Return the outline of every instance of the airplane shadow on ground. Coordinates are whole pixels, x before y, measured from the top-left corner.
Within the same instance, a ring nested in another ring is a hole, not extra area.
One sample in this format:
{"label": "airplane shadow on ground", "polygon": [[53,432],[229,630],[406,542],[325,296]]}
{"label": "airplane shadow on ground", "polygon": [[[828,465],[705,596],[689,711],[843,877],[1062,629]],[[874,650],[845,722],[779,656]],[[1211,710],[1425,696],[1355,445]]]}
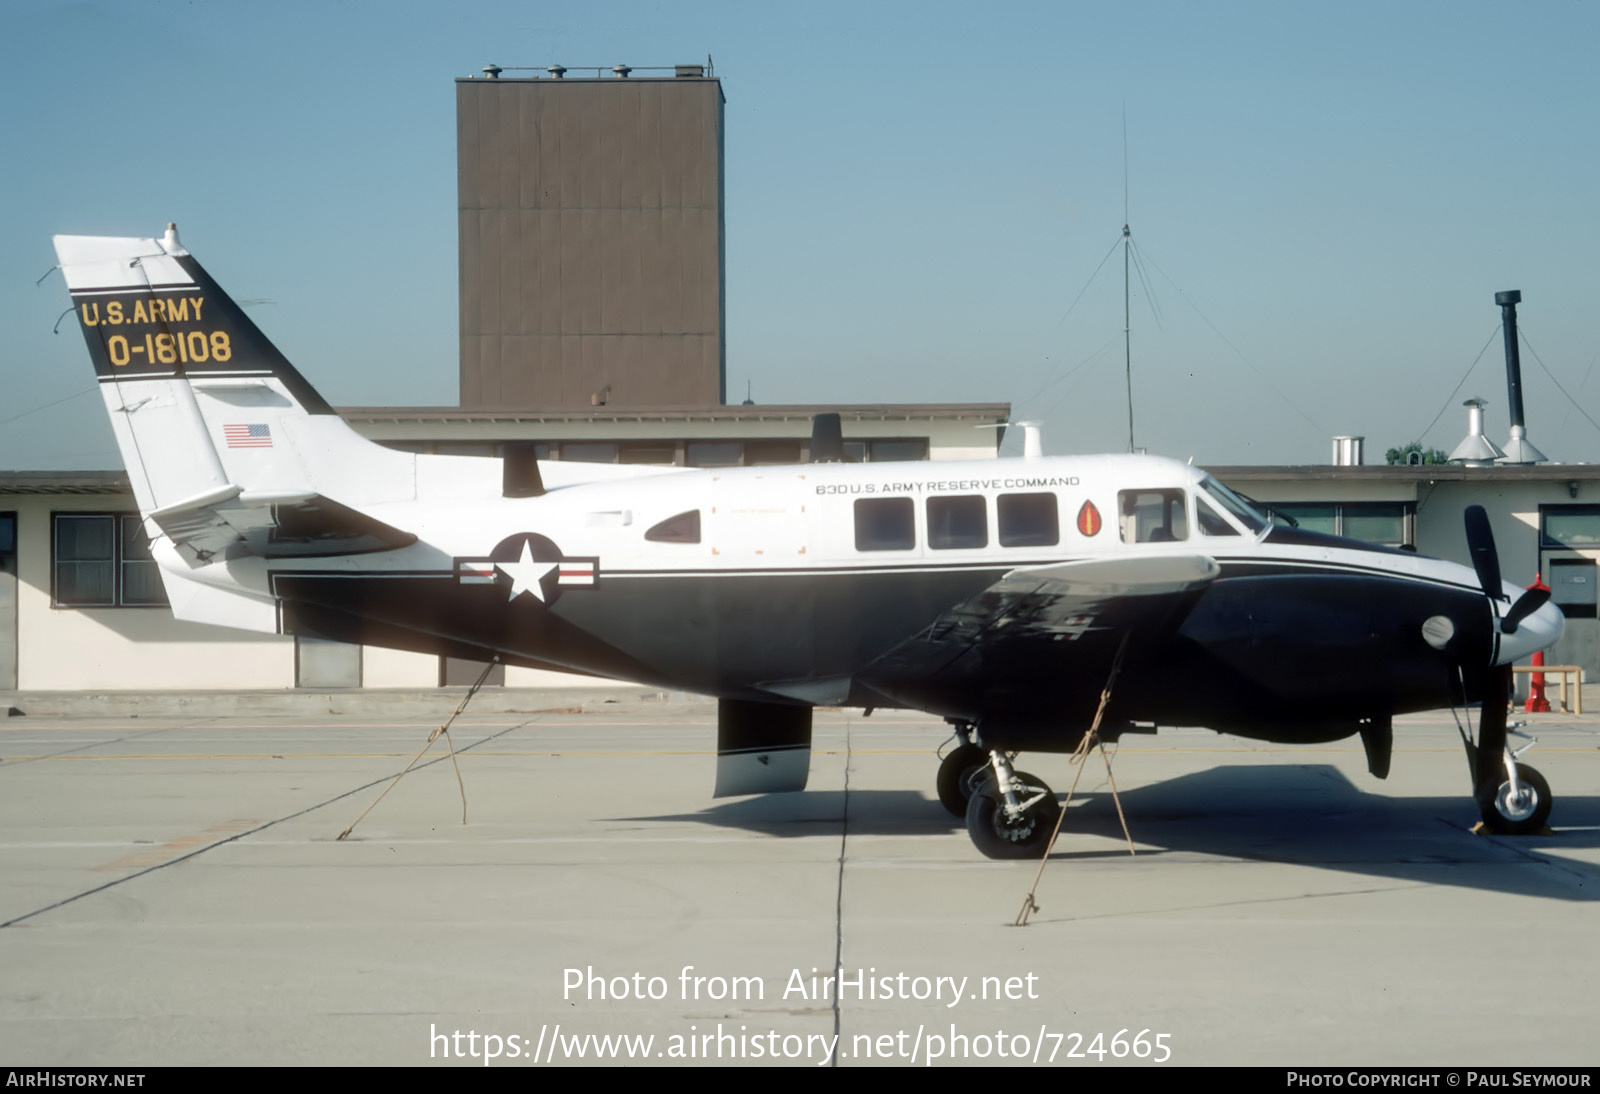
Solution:
{"label": "airplane shadow on ground", "polygon": [[[1569,852],[1600,847],[1600,798],[1555,795],[1553,836],[1475,836],[1476,809],[1466,794],[1400,798],[1363,792],[1331,764],[1220,766],[1121,793],[1121,803],[1140,856],[1202,856],[1296,864],[1409,881],[1579,901],[1600,900],[1600,865],[1570,857]],[[698,823],[783,837],[836,835],[847,818],[847,836],[948,837],[953,857],[976,858],[962,822],[948,814],[934,798],[916,792],[856,789],[739,799],[714,805],[697,813],[628,819]],[[1109,792],[1080,793],[1075,796],[1051,858],[1068,861],[1127,856],[1115,805]]]}

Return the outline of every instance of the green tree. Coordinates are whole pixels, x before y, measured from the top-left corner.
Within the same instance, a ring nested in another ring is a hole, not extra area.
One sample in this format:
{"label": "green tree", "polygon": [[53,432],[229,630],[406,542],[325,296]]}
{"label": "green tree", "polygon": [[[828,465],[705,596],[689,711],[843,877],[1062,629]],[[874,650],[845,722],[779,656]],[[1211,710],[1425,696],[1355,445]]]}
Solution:
{"label": "green tree", "polygon": [[[1390,465],[1400,465],[1416,462],[1424,464],[1444,464],[1448,462],[1448,454],[1439,448],[1424,449],[1420,441],[1413,441],[1401,447],[1388,449],[1385,455],[1386,463]],[[1414,453],[1420,455],[1420,459],[1414,462],[1411,457]]]}

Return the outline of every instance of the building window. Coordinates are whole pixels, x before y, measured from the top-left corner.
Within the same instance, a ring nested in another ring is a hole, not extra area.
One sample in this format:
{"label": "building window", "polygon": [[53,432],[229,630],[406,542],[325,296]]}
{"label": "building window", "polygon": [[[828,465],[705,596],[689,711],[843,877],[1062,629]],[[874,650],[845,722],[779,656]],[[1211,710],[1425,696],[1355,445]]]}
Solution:
{"label": "building window", "polygon": [[671,443],[645,443],[624,443],[620,449],[620,463],[627,464],[674,465],[677,458],[677,446]]}
{"label": "building window", "polygon": [[53,604],[58,607],[125,607],[166,606],[168,601],[139,516],[124,514],[57,513],[53,515]]}
{"label": "building window", "polygon": [[1541,547],[1548,549],[1564,549],[1577,550],[1600,549],[1600,505],[1541,505],[1540,510],[1540,529]]}
{"label": "building window", "polygon": [[736,441],[692,441],[687,444],[686,461],[689,466],[702,467],[739,466],[743,458],[743,445]]}
{"label": "building window", "polygon": [[861,551],[892,550],[907,550],[915,547],[914,504],[911,498],[857,499],[854,507],[856,548]]}
{"label": "building window", "polygon": [[560,456],[563,461],[606,463],[615,463],[619,460],[617,444],[605,442],[562,442]]}
{"label": "building window", "polygon": [[928,456],[928,443],[926,439],[874,440],[866,442],[871,462],[886,462],[926,460]]}
{"label": "building window", "polygon": [[1370,503],[1345,502],[1341,503],[1271,503],[1270,516],[1278,524],[1290,524],[1308,531],[1322,532],[1386,546],[1399,547],[1415,542],[1413,533],[1414,505],[1404,502],[1378,502]]}

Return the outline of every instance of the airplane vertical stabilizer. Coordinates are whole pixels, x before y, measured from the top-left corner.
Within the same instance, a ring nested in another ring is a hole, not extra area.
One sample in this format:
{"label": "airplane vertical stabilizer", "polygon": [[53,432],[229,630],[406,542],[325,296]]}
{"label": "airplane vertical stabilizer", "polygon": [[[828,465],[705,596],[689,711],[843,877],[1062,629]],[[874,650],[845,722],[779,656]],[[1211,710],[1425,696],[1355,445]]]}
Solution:
{"label": "airplane vertical stabilizer", "polygon": [[56,236],[54,242],[140,509],[146,517],[220,504],[232,498],[286,499],[318,494],[352,505],[406,499],[415,494],[415,458],[366,441],[346,424],[182,246],[172,225],[162,239]]}

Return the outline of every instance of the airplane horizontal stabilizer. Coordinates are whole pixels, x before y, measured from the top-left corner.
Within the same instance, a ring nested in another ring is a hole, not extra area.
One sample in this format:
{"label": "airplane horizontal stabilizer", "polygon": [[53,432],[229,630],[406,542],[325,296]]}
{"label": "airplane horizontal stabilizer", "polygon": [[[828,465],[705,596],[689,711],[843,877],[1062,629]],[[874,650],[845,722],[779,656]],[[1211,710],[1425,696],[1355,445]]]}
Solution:
{"label": "airplane horizontal stabilizer", "polygon": [[215,497],[202,497],[152,512],[149,518],[176,544],[191,550],[195,561],[204,562],[216,557],[251,555],[269,559],[326,557],[397,549],[415,543],[418,537],[323,496],[312,494],[253,495],[234,488],[217,492]]}

